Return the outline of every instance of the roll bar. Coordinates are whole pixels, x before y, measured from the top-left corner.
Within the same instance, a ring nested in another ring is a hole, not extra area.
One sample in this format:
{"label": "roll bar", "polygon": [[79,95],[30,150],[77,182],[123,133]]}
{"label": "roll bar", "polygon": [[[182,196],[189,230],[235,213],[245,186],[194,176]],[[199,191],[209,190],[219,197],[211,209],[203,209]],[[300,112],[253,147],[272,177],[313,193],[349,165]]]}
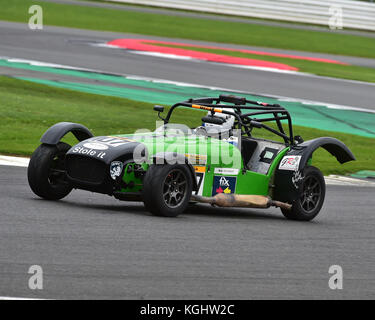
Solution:
{"label": "roll bar", "polygon": [[[217,112],[230,115],[235,117],[238,126],[240,130],[244,129],[245,133],[250,136],[252,127],[261,127],[283,138],[285,143],[291,145],[295,144],[293,133],[292,122],[289,112],[284,108],[278,104],[271,104],[259,101],[254,101],[241,97],[230,95],[221,95],[218,97],[207,97],[188,100],[174,104],[169,110],[164,121],[166,125],[169,121],[174,110],[179,107],[187,107],[209,111],[213,114]],[[289,135],[286,134],[282,125],[281,120],[288,120],[288,125]],[[275,121],[279,130],[276,130],[264,124],[264,122],[270,122]],[[266,118],[252,118],[255,116],[264,115],[269,114],[273,116]],[[248,111],[252,110],[252,112],[242,113],[244,110]],[[235,112],[224,109],[235,109]],[[222,104],[223,102],[232,104]]]}

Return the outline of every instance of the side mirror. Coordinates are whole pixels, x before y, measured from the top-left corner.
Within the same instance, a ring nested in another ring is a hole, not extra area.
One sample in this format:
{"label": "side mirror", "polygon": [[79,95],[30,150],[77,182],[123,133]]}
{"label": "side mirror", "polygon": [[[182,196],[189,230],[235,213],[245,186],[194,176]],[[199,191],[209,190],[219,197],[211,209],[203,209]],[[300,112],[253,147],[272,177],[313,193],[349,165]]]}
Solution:
{"label": "side mirror", "polygon": [[159,105],[154,105],[153,109],[158,112],[158,118],[164,121],[165,125],[166,124],[166,120],[159,114],[162,113],[164,111],[164,107]]}
{"label": "side mirror", "polygon": [[294,137],[294,140],[298,143],[296,144],[300,144],[304,142],[303,138],[301,136],[297,135]]}
{"label": "side mirror", "polygon": [[164,112],[164,107],[159,105],[154,105],[154,111],[160,112],[160,113]]}

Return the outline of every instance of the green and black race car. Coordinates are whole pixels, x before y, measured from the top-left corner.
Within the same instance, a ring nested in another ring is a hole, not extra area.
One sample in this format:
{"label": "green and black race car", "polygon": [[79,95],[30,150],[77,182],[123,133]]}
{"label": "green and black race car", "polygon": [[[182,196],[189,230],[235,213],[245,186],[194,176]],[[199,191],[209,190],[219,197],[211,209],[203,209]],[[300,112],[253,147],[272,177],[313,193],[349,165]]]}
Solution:
{"label": "green and black race car", "polygon": [[[277,104],[269,104],[234,96],[221,95],[217,98],[197,98],[178,103],[170,108],[164,119],[161,115],[165,109],[159,105],[154,107],[163,123],[155,131],[109,136],[94,136],[84,125],[66,122],[57,123],[47,130],[41,139],[41,144],[32,155],[28,169],[28,181],[34,193],[43,198],[55,200],[62,199],[74,189],[80,189],[107,194],[124,201],[143,201],[147,209],[155,215],[173,217],[183,212],[191,202],[200,202],[221,206],[267,208],[271,206],[279,207],[286,218],[298,220],[311,220],[320,212],[325,196],[325,182],[322,173],[312,165],[312,155],[317,148],[322,147],[335,156],[341,164],[356,159],[351,151],[339,140],[329,137],[323,137],[304,142],[300,136],[294,136],[291,118],[287,110]],[[189,108],[192,112],[196,109],[207,112],[201,119],[202,125],[192,129],[185,125],[171,123],[171,117],[177,108]],[[272,133],[277,141],[262,139],[253,137],[254,131],[267,131]],[[70,131],[80,142],[72,147],[60,140]]]}

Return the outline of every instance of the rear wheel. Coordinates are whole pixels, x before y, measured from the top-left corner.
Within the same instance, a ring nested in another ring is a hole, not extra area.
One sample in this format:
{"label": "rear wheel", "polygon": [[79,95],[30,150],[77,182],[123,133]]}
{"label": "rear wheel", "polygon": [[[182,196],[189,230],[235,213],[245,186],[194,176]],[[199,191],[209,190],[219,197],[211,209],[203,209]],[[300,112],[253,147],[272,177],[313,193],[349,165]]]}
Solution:
{"label": "rear wheel", "polygon": [[304,170],[304,178],[300,186],[301,190],[300,194],[300,198],[295,201],[292,206],[291,210],[281,209],[282,213],[286,218],[294,220],[307,221],[312,220],[320,211],[322,207],[324,201],[326,188],[324,178],[320,170],[315,167],[311,166],[307,166]]}
{"label": "rear wheel", "polygon": [[40,197],[51,200],[58,200],[64,198],[71,192],[72,188],[66,179],[65,162],[65,156],[67,151],[71,148],[67,143],[60,142],[56,145],[41,144],[32,154],[28,168],[28,182],[33,192]]}
{"label": "rear wheel", "polygon": [[152,165],[147,171],[143,183],[143,200],[146,208],[154,215],[170,217],[175,217],[184,211],[185,211],[188,205],[192,191],[192,177],[189,169],[184,165],[177,164],[175,165]]}

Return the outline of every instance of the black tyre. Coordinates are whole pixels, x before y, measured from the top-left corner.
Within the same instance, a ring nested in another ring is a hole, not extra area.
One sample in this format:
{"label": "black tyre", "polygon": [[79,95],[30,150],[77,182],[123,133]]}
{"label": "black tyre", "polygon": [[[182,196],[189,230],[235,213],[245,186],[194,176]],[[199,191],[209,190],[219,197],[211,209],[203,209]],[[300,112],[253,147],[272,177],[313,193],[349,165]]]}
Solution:
{"label": "black tyre", "polygon": [[158,216],[175,217],[185,211],[188,205],[192,191],[192,176],[189,168],[185,165],[175,164],[177,165],[152,165],[146,172],[143,183],[143,200],[146,208],[153,214]]}
{"label": "black tyre", "polygon": [[65,162],[65,156],[67,151],[71,148],[67,143],[59,142],[56,146],[43,144],[38,147],[32,154],[28,168],[28,180],[30,187],[34,193],[40,197],[50,200],[58,200],[64,198],[71,192],[72,188],[66,179]]}
{"label": "black tyre", "polygon": [[320,211],[324,202],[325,194],[326,190],[325,181],[323,176],[320,170],[315,167],[311,166],[307,166],[304,170],[304,177],[300,185],[301,191],[300,198],[295,201],[292,206],[291,210],[280,209],[285,217],[292,220],[309,221],[313,219]]}

